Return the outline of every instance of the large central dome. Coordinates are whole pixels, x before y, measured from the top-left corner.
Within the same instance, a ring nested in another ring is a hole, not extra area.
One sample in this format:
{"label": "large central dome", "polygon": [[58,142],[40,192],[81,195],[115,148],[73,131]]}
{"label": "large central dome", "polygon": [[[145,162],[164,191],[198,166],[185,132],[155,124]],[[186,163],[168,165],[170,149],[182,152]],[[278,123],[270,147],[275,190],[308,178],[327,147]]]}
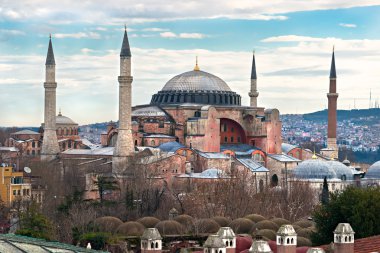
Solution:
{"label": "large central dome", "polygon": [[152,97],[151,104],[158,104],[156,105],[191,103],[198,104],[221,105],[241,105],[241,97],[230,89],[226,82],[220,78],[204,71],[200,71],[197,64],[193,71],[189,71],[178,75],[170,79],[165,85],[161,91],[160,91]]}
{"label": "large central dome", "polygon": [[165,85],[161,91],[177,91],[181,90],[196,91],[231,91],[227,84],[220,78],[216,76],[206,72],[202,71],[190,71],[178,75],[169,80]]}

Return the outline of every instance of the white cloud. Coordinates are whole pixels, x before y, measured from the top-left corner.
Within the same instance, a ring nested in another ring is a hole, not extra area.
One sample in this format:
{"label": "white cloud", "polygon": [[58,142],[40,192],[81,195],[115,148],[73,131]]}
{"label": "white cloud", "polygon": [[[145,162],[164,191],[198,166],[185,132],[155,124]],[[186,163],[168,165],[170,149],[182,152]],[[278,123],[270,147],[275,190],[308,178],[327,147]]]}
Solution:
{"label": "white cloud", "polygon": [[309,42],[314,41],[314,42],[327,40],[334,40],[334,38],[326,38],[328,39],[312,37],[307,36],[289,35],[285,35],[283,36],[279,36],[269,37],[262,40],[260,41],[263,42]]}
{"label": "white cloud", "polygon": [[16,30],[0,29],[0,33],[2,34],[9,35],[26,35],[26,33],[24,31]]}
{"label": "white cloud", "polygon": [[[259,106],[279,108],[281,113],[309,112],[322,109],[327,105],[328,77],[331,60],[332,38],[322,38],[290,35],[294,43],[290,45],[286,43],[275,49],[264,49],[256,51],[256,61],[258,77],[258,89],[260,93],[258,100]],[[117,119],[117,102],[119,62],[119,49],[115,48],[102,55],[88,53],[84,54],[56,56],[57,67],[57,108],[62,107],[63,113],[81,124],[95,122],[102,122]],[[196,55],[199,55],[199,65],[202,70],[215,74],[227,82],[231,88],[242,96],[243,104],[247,106],[249,99],[247,95],[250,85],[251,52],[235,51],[213,51],[201,49],[189,50],[149,49],[132,47],[133,97],[133,105],[149,103],[152,95],[161,89],[168,80],[176,75],[193,69]],[[39,125],[43,118],[43,98],[44,64],[45,56],[0,55],[0,93],[5,100],[13,103],[3,103],[0,111],[1,125]],[[334,38],[336,48],[337,86],[339,94],[338,107],[348,109],[356,99],[356,108],[368,107],[368,98],[369,90],[371,87],[374,100],[380,97],[380,89],[378,82],[380,75],[378,69],[380,40],[346,40]]]}
{"label": "white cloud", "polygon": [[0,17],[9,20],[27,21],[36,20],[57,24],[68,24],[80,22],[91,23],[116,24],[127,22],[128,24],[135,23],[169,20],[187,19],[210,18],[222,17],[233,19],[278,20],[284,20],[287,18],[284,13],[303,11],[334,9],[376,5],[380,4],[379,0],[337,0],[333,1],[329,0],[311,0],[307,1],[289,0],[256,1],[248,0],[216,0],[194,1],[187,2],[179,1],[153,0],[135,1],[137,0],[110,0],[105,3],[99,0],[89,1],[61,0],[58,6],[54,1],[38,0],[21,0],[17,1],[6,1],[0,10]]}
{"label": "white cloud", "polygon": [[164,38],[174,38],[191,39],[202,39],[208,36],[204,35],[206,34],[196,33],[181,33],[177,34],[172,32],[162,32],[164,33],[160,33],[160,36]]}
{"label": "white cloud", "polygon": [[162,28],[158,28],[152,27],[154,28],[146,28],[142,29],[142,31],[153,32],[162,32],[169,31],[169,29]]}
{"label": "white cloud", "polygon": [[94,52],[94,50],[87,48],[82,48],[81,51],[82,53],[86,54]]}
{"label": "white cloud", "polygon": [[350,28],[355,28],[358,26],[355,24],[341,23],[338,25],[343,27]]}
{"label": "white cloud", "polygon": [[57,33],[52,36],[59,39],[66,38],[73,38],[77,39],[84,38],[96,39],[100,39],[101,37],[99,33],[91,32],[80,32],[76,33]]}
{"label": "white cloud", "polygon": [[103,27],[96,27],[95,30],[100,31],[107,31],[107,28]]}
{"label": "white cloud", "polygon": [[164,38],[176,38],[177,36],[175,33],[171,32],[162,32],[164,33],[160,33],[160,36]]}

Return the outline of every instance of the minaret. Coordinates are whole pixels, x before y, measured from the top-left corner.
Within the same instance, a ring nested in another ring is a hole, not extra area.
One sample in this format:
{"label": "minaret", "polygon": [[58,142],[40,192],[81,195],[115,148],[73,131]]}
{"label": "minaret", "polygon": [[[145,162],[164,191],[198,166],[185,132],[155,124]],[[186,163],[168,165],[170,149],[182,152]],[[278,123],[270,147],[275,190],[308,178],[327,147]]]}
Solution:
{"label": "minaret", "polygon": [[52,44],[50,35],[48,50],[46,61],[46,75],[44,84],[45,92],[44,122],[44,130],[42,147],[41,152],[41,159],[47,161],[53,160],[59,152],[59,147],[57,139],[56,130],[56,92],[57,84],[55,81],[55,62]]}
{"label": "minaret", "polygon": [[259,94],[257,91],[257,76],[256,71],[255,56],[255,52],[253,52],[252,64],[251,75],[251,89],[249,93],[248,94],[250,98],[250,106],[253,107],[257,107],[257,98]]}
{"label": "minaret", "polygon": [[133,154],[134,150],[131,125],[131,111],[132,113],[131,105],[132,85],[133,78],[131,75],[131,54],[126,27],[125,30],[120,56],[120,76],[118,77],[119,85],[119,123],[118,134],[113,156],[113,172],[119,172],[126,168],[127,158]]}
{"label": "minaret", "polygon": [[[336,137],[337,121],[337,102],[338,94],[336,91],[336,78],[335,57],[334,48],[333,50],[332,59],[330,73],[330,80],[329,93],[327,94],[328,100],[328,133],[327,148],[331,150],[337,151]],[[336,157],[336,154],[334,154],[334,157]]]}

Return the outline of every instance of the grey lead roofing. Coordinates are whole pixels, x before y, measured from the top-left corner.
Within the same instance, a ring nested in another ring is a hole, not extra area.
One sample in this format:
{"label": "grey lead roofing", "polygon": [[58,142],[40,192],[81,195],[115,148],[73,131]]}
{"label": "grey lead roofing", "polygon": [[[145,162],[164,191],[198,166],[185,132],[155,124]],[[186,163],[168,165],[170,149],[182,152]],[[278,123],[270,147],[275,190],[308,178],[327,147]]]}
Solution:
{"label": "grey lead roofing", "polygon": [[129,43],[127,32],[126,30],[125,30],[122,46],[120,54],[120,57],[131,57],[131,53]]}
{"label": "grey lead roofing", "polygon": [[256,68],[255,59],[255,55],[253,52],[252,64],[251,75],[251,79],[257,79]]}
{"label": "grey lead roofing", "polygon": [[338,77],[336,75],[335,60],[335,53],[333,49],[333,51],[331,65],[330,74],[330,78],[334,78]]}
{"label": "grey lead roofing", "polygon": [[66,253],[92,253],[109,252],[107,251],[100,251],[94,250],[73,246],[73,245],[39,239],[24,236],[20,236],[12,234],[2,234],[0,237],[0,252],[13,253],[26,253],[24,252],[43,253],[55,252]]}
{"label": "grey lead roofing", "polygon": [[49,40],[49,44],[48,49],[46,61],[45,65],[55,65],[54,53],[53,50],[51,38]]}

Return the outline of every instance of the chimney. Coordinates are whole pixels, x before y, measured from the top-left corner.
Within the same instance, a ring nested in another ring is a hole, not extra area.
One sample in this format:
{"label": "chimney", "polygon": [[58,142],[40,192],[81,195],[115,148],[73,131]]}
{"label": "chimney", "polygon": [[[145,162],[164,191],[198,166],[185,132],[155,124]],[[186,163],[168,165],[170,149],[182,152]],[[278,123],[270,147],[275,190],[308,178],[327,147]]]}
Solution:
{"label": "chimney", "polygon": [[232,229],[229,227],[221,227],[217,233],[217,234],[222,240],[226,248],[226,253],[235,253],[236,251],[236,236]]}
{"label": "chimney", "polygon": [[154,252],[161,253],[162,251],[162,238],[157,228],[146,228],[141,238],[141,252],[144,253]]}
{"label": "chimney", "polygon": [[276,238],[277,250],[278,253],[296,253],[297,239],[297,235],[292,225],[282,225],[278,230]]}
{"label": "chimney", "polygon": [[334,231],[334,253],[354,253],[354,235],[355,233],[349,223],[339,223],[335,230]]}

